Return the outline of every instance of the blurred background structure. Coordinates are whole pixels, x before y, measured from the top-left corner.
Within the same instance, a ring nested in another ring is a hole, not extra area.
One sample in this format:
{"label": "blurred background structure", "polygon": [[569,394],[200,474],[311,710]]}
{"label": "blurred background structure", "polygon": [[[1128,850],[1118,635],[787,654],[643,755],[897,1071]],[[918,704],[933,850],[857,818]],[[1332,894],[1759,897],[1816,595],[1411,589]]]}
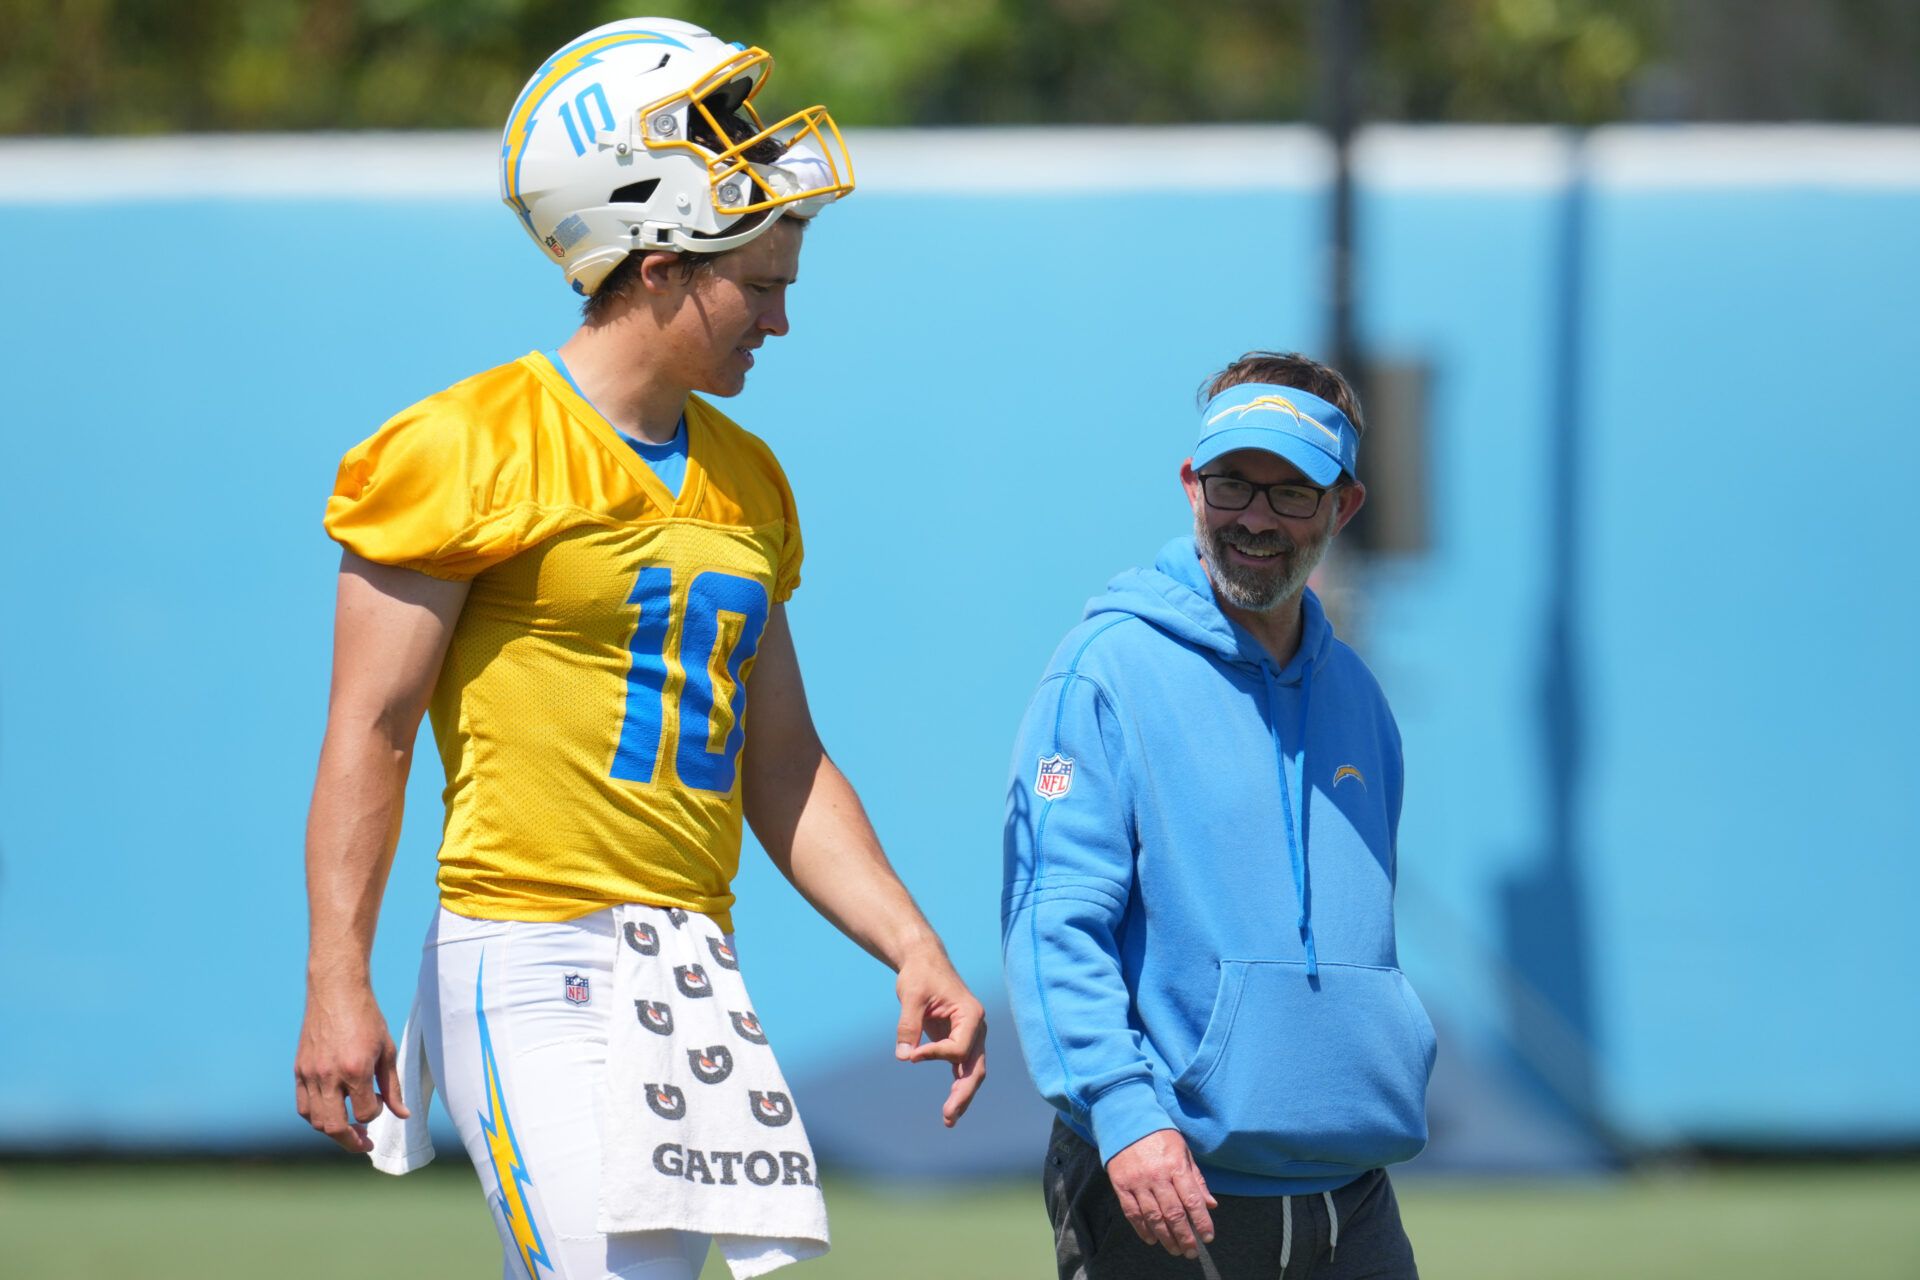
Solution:
{"label": "blurred background structure", "polygon": [[[1920,118],[1920,10],[1909,0],[1219,0],[1175,7],[1142,0],[960,0],[932,7],[887,0],[696,0],[674,6],[672,16],[749,37],[781,60],[773,102],[826,101],[844,123],[897,126],[1248,122],[1298,120],[1313,112],[1330,20],[1346,9],[1365,30],[1364,108],[1369,118],[1413,122],[1605,124],[1630,120],[1912,122]],[[129,0],[3,1],[0,18],[9,34],[0,94],[0,134],[137,134],[210,131],[495,128],[537,60],[582,30],[634,12],[622,4],[480,0],[206,0],[190,10]]]}
{"label": "blurred background structure", "polygon": [[[1176,482],[1200,378],[1249,347],[1305,349],[1366,376],[1371,523],[1321,585],[1399,714],[1409,759],[1400,905],[1403,963],[1442,1031],[1431,1148],[1408,1173],[1626,1175],[1697,1157],[1910,1157],[1920,1145],[1920,960],[1905,933],[1920,891],[1918,576],[1898,558],[1912,524],[1896,479],[1919,469],[1920,0],[1370,0],[1366,3],[756,0],[672,9],[776,54],[775,104],[827,103],[847,126],[862,188],[811,235],[794,323],[729,412],[775,445],[797,489],[810,557],[792,613],[822,731],[975,989],[998,995],[999,813],[1012,731],[1053,644],[1112,573],[1146,558],[1188,519]],[[0,1],[0,335],[15,481],[0,521],[0,1157],[0,1225],[26,1232],[43,1162],[75,1156],[277,1158],[329,1149],[293,1113],[288,1086],[305,954],[300,839],[324,707],[335,556],[318,523],[337,457],[397,409],[469,373],[565,338],[575,302],[497,204],[494,131],[530,67],[569,36],[630,9],[511,0],[230,0],[191,6]],[[1025,1176],[1045,1133],[1005,1017],[981,1108],[951,1135],[934,1118],[941,1082],[891,1062],[891,977],[822,924],[751,848],[739,884],[739,948],[822,1155],[850,1177]],[[422,752],[375,958],[378,990],[398,1027],[431,903],[440,780]],[[1836,1227],[1871,1244],[1849,1275],[1920,1275],[1920,1227]],[[1624,1268],[1635,1275],[1774,1274],[1724,1252]],[[1527,1275],[1582,1275],[1568,1232]],[[1032,1275],[977,1260],[871,1274]],[[1477,1181],[1424,1193],[1469,1216]]]}

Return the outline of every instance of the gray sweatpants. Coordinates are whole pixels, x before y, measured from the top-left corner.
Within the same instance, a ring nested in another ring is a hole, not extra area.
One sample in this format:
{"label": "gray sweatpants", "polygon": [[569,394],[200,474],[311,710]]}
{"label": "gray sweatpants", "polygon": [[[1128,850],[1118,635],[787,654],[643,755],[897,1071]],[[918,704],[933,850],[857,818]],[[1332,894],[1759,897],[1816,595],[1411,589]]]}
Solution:
{"label": "gray sweatpants", "polygon": [[1412,1247],[1402,1225],[1394,1192],[1384,1169],[1375,1169],[1331,1193],[1283,1197],[1214,1195],[1220,1206],[1211,1212],[1216,1240],[1191,1261],[1142,1242],[1126,1220],[1096,1150],[1056,1119],[1042,1174],[1046,1205],[1054,1227],[1059,1280],[1418,1280]]}

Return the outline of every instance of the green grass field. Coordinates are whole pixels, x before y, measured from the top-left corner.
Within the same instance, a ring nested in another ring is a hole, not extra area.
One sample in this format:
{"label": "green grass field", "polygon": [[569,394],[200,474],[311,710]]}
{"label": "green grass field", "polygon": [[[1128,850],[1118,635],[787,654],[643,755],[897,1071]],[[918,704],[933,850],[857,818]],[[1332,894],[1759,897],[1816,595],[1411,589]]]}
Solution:
{"label": "green grass field", "polygon": [[[0,1275],[36,1280],[174,1280],[492,1277],[500,1274],[497,1248],[470,1172],[450,1163],[398,1180],[343,1165],[0,1166]],[[1757,1280],[1815,1275],[1862,1280],[1913,1280],[1920,1275],[1920,1164],[1865,1166],[1715,1169],[1590,1181],[1468,1182],[1405,1176],[1398,1185],[1425,1280],[1581,1280],[1604,1277]],[[822,1280],[998,1280],[1050,1276],[1050,1237],[1033,1187],[1009,1186],[907,1194],[843,1180],[827,1184],[836,1245],[829,1257],[785,1273]],[[726,1276],[711,1262],[702,1280]]]}

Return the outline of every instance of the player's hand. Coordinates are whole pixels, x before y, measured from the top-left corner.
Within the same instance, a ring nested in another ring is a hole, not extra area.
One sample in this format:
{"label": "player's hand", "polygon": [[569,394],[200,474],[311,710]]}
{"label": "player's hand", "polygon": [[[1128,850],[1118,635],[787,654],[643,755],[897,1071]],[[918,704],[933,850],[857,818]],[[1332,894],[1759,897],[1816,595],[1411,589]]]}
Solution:
{"label": "player's hand", "polygon": [[[902,1008],[896,1035],[896,1058],[913,1063],[938,1059],[952,1064],[953,1083],[942,1107],[943,1124],[951,1128],[967,1109],[986,1076],[985,1046],[986,1026],[983,1007],[942,954],[909,961],[900,968],[895,988]],[[923,1032],[929,1043],[920,1043]]]}
{"label": "player's hand", "polygon": [[386,1107],[402,1118],[409,1117],[399,1086],[396,1049],[370,988],[362,984],[348,990],[310,988],[295,1067],[297,1111],[316,1129],[350,1152],[363,1153],[373,1150],[366,1124]]}
{"label": "player's hand", "polygon": [[1198,1256],[1197,1243],[1212,1243],[1215,1230],[1208,1210],[1218,1207],[1180,1134],[1171,1128],[1152,1132],[1114,1155],[1105,1168],[1124,1214],[1142,1240],[1149,1245],[1158,1244],[1172,1254],[1192,1259]]}

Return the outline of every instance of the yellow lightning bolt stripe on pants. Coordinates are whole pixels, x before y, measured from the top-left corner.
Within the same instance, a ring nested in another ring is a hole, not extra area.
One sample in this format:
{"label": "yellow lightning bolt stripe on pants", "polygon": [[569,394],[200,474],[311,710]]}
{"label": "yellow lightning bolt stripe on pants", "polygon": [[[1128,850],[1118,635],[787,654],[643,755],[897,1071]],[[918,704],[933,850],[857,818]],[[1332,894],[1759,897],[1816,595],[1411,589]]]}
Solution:
{"label": "yellow lightning bolt stripe on pants", "polygon": [[552,1268],[524,1190],[531,1183],[508,1117],[497,1059],[492,1044],[485,1011],[483,954],[476,979],[475,1004],[486,1089],[487,1111],[480,1116],[496,1181],[500,1210],[512,1233],[516,1250],[531,1280],[539,1280],[539,1267]]}

